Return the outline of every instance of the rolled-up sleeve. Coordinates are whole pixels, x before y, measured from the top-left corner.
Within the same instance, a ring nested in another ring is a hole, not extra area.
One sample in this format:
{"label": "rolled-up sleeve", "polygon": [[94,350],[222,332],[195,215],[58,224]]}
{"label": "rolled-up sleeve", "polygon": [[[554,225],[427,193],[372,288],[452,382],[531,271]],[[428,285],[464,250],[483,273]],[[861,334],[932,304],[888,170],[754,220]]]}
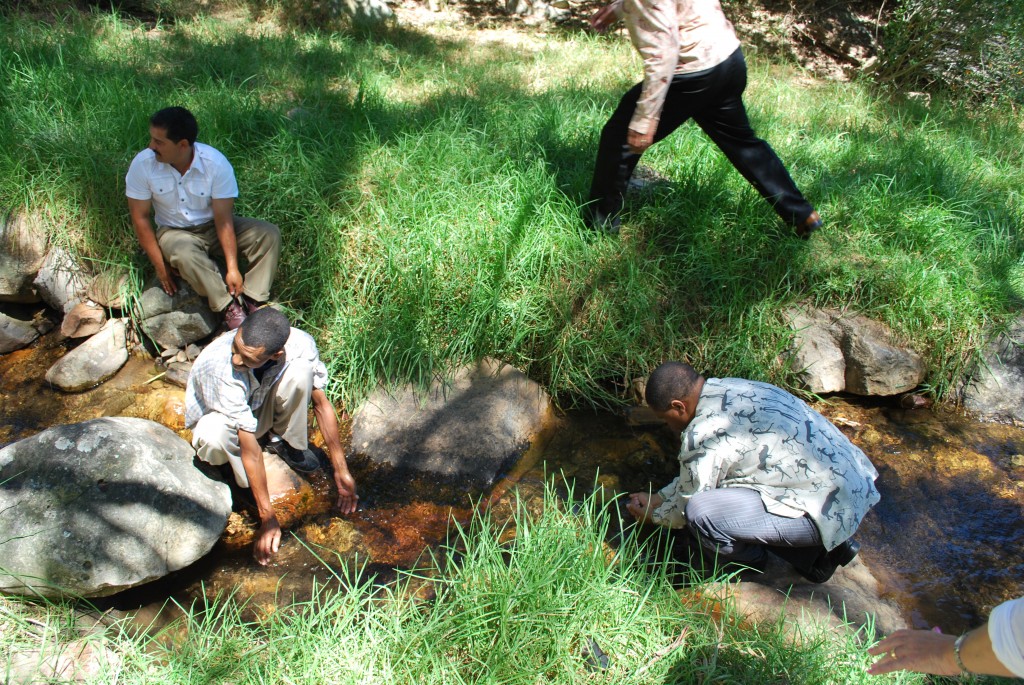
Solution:
{"label": "rolled-up sleeve", "polygon": [[631,130],[642,134],[655,133],[666,96],[678,63],[679,55],[679,34],[677,13],[674,0],[626,0],[623,6],[624,13],[631,40],[643,59],[644,78],[641,93],[629,126]]}
{"label": "rolled-up sleeve", "polygon": [[991,641],[994,654],[1005,667],[1019,678],[1024,678],[1024,597],[999,604],[992,612],[988,622],[988,633]]}

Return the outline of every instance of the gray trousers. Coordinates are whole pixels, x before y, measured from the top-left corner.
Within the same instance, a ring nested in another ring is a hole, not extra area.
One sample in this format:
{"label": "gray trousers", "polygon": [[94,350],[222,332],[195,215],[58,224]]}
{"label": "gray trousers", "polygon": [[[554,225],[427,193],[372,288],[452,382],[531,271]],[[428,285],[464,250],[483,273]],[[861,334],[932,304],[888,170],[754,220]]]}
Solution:
{"label": "gray trousers", "polygon": [[686,505],[685,514],[689,529],[699,542],[703,551],[721,560],[749,564],[759,564],[764,558],[767,550],[796,566],[807,567],[824,551],[819,531],[809,516],[790,518],[773,514],[767,511],[759,493],[751,489],[736,487],[704,491],[693,496]]}
{"label": "gray trousers", "polygon": [[[313,366],[307,362],[297,361],[289,363],[283,374],[273,386],[266,400],[255,412],[258,424],[255,434],[258,439],[271,431],[297,450],[308,448],[308,409],[313,389]],[[215,466],[227,463],[231,465],[237,484],[243,488],[249,488],[249,482],[243,466],[237,427],[233,420],[220,413],[213,412],[203,416],[192,430],[192,444],[201,460]]]}
{"label": "gray trousers", "polygon": [[[223,256],[215,225],[212,221],[187,229],[160,226],[155,233],[162,253],[168,262],[197,293],[206,298],[212,311],[221,312],[231,303],[231,297],[217,264],[211,257]],[[276,225],[263,221],[235,215],[233,219],[239,256],[247,262],[247,270],[243,272],[244,291],[251,299],[262,302],[270,299],[270,289],[277,270],[281,244],[280,231]]]}

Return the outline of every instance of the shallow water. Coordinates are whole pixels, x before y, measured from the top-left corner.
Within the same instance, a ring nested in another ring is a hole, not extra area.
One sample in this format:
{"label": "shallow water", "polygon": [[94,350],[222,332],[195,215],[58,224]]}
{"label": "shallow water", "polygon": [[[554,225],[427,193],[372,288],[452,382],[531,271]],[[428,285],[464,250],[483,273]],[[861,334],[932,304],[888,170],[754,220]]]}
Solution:
{"label": "shallow water", "polygon": [[[858,534],[864,558],[880,582],[884,594],[896,600],[914,627],[941,625],[945,632],[958,632],[981,621],[995,604],[1024,592],[1024,431],[1014,427],[980,423],[944,410],[902,410],[887,402],[835,399],[817,406],[865,451],[879,470],[880,504],[865,519]],[[313,582],[329,585],[346,572],[374,575],[382,582],[394,578],[394,568],[413,568],[423,554],[444,544],[451,520],[464,524],[471,518],[473,503],[458,485],[376,469],[358,455],[350,455],[350,465],[361,489],[361,511],[344,518],[331,514],[328,478],[316,473],[310,480],[317,501],[311,512],[286,535],[281,551],[267,568],[258,567],[248,554],[252,520],[235,513],[223,541],[202,561],[159,582],[101,601],[100,607],[127,609],[161,604],[168,596],[187,606],[205,595],[232,594],[248,600],[254,614],[272,612],[281,602],[308,599]],[[506,491],[514,485],[537,494],[545,479],[561,473],[579,494],[601,487],[608,496],[662,486],[677,474],[677,440],[661,426],[632,426],[620,415],[570,412],[489,495],[496,515],[509,511]],[[155,378],[160,372],[150,359],[135,358],[112,380],[90,391],[69,396],[49,388],[42,378],[45,371],[65,350],[52,333],[33,347],[0,357],[0,444],[24,438],[48,426],[113,415],[144,417],[182,430],[182,390]]]}

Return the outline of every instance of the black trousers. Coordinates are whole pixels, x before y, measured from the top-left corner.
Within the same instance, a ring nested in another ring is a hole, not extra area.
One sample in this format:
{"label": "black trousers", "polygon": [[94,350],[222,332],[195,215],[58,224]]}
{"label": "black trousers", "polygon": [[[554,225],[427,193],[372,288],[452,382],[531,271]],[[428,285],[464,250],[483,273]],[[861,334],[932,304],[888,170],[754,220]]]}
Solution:
{"label": "black trousers", "polygon": [[[798,189],[781,161],[768,143],[757,137],[749,122],[742,99],[747,81],[747,71],[742,49],[738,48],[726,61],[710,69],[695,73],[675,75],[669,88],[654,139],[655,144],[669,135],[689,119],[693,119],[722,151],[734,166],[772,206],[788,225],[801,225],[814,210]],[[607,216],[614,216],[621,211],[628,183],[641,155],[631,152],[627,143],[628,129],[643,83],[636,85],[623,96],[617,108],[603,129],[590,192],[591,211],[597,210]]]}

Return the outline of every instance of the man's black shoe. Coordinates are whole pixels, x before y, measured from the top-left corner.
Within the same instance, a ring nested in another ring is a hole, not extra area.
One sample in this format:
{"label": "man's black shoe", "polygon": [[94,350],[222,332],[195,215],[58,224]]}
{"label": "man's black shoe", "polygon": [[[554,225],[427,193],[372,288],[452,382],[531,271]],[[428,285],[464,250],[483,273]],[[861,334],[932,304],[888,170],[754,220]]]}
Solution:
{"label": "man's black shoe", "polygon": [[596,207],[586,207],[583,214],[585,223],[589,228],[610,234],[618,234],[621,226],[621,221],[618,213],[610,214],[604,212]]}
{"label": "man's black shoe", "polygon": [[319,460],[310,449],[299,450],[292,447],[283,440],[272,440],[266,444],[265,450],[274,454],[281,458],[286,464],[294,470],[301,473],[312,473],[320,469],[321,465]]}
{"label": "man's black shoe", "polygon": [[795,566],[796,570],[804,577],[814,583],[824,583],[830,579],[839,566],[847,566],[858,554],[860,547],[858,542],[850,538],[831,551],[820,554],[811,567],[806,569]]}

